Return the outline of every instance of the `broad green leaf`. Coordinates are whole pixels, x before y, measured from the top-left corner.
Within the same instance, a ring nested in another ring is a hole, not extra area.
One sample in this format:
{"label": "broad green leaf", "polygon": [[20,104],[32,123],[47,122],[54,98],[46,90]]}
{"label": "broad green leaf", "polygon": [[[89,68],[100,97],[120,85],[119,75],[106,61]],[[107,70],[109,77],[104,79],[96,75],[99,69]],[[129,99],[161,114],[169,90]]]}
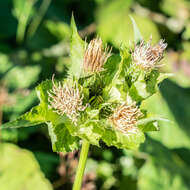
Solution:
{"label": "broad green leaf", "polygon": [[134,19],[131,15],[129,15],[133,25],[134,35],[134,40],[136,44],[143,40],[142,36],[136,23]]}
{"label": "broad green leaf", "polygon": [[184,190],[188,190],[190,185],[189,180],[190,173],[189,164],[189,160],[185,158],[189,158],[190,154],[189,149],[182,148],[174,149],[169,149],[161,143],[157,141],[150,138],[147,138],[146,142],[141,146],[141,151],[146,152],[148,158],[144,165],[139,172],[139,176],[138,187],[139,189],[146,190],[150,188],[156,190],[161,190],[159,189],[168,190],[176,190],[180,189]]}
{"label": "broad green leaf", "polygon": [[79,148],[79,138],[77,137],[71,136],[68,130],[64,124],[65,123],[61,123],[56,125],[51,122],[49,122],[48,125],[48,129],[52,144],[52,147],[55,152],[70,152]]}
{"label": "broad green leaf", "polygon": [[1,190],[19,190],[23,189],[28,190],[33,190],[35,186],[36,187],[41,190],[53,190],[53,188],[51,184],[45,177],[43,173],[41,172],[40,167],[34,156],[31,151],[25,150],[20,148],[15,145],[6,143],[1,143],[0,146],[0,166],[1,170],[0,181]]}
{"label": "broad green leaf", "polygon": [[[142,108],[148,110],[149,110],[150,113],[159,115],[163,118],[167,118],[171,122],[160,121],[162,120],[159,121],[160,131],[157,133],[150,133],[148,134],[149,136],[165,145],[167,147],[171,148],[184,147],[189,148],[190,146],[189,129],[189,111],[183,109],[189,109],[189,106],[186,106],[190,104],[189,97],[189,95],[188,95],[183,94],[182,96],[183,91],[179,91],[179,89],[174,89],[170,87],[172,86],[167,85],[168,91],[171,91],[172,96],[170,94],[169,98],[173,97],[175,99],[172,99],[172,104],[178,112],[179,120],[177,120],[177,119],[174,113],[175,113],[173,109],[170,108],[171,104],[168,104],[166,100],[160,93],[157,93],[152,96],[146,100],[142,102],[141,107]],[[179,104],[179,107],[177,107],[177,104]],[[183,99],[183,105],[182,103],[181,99],[182,101]],[[180,117],[180,112],[182,114]],[[175,93],[179,92],[179,94]],[[180,119],[183,118],[182,120]],[[181,97],[180,96],[181,93]]]}
{"label": "broad green leaf", "polygon": [[73,15],[72,17],[71,22],[71,43],[70,52],[71,64],[68,71],[71,76],[75,76],[75,77],[79,78],[80,75],[81,77],[83,65],[83,60],[85,48],[85,43],[80,37],[77,31],[76,25],[74,19]]}
{"label": "broad green leaf", "polygon": [[72,135],[77,136],[84,139],[88,140],[90,143],[91,144],[98,146],[99,146],[99,142],[101,138],[103,133],[105,132],[103,128],[100,127],[98,120],[91,120],[84,122],[84,125],[83,123],[78,126],[75,126],[71,124],[69,126],[68,124],[66,125],[68,129]]}

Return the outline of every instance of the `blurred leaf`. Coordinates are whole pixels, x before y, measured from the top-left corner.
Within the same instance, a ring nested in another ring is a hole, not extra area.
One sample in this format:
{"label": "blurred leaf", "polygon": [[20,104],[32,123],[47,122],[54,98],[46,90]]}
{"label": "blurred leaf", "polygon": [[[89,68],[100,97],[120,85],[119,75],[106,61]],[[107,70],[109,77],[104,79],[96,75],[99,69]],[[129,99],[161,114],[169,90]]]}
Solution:
{"label": "blurred leaf", "polygon": [[56,22],[49,20],[45,22],[45,26],[50,32],[50,33],[60,40],[66,40],[70,39],[71,35],[71,29],[68,24],[67,24],[63,22]]}
{"label": "blurred leaf", "polygon": [[147,138],[147,139],[146,143],[142,145],[141,150],[148,153],[149,155],[146,163],[139,172],[139,182],[138,180],[139,189],[146,190],[150,187],[156,190],[161,190],[159,189],[168,190],[176,190],[181,189],[185,190],[189,189],[190,186],[189,179],[190,174],[189,165],[184,159],[183,161],[183,156],[178,155],[177,151],[173,151],[172,149],[169,149],[163,145],[161,143],[151,139],[152,138]]}
{"label": "blurred leaf", "polygon": [[[160,93],[157,93],[143,102],[140,108],[144,108],[148,110],[153,114],[159,114],[161,117],[169,119],[172,122],[159,121],[160,130],[159,133],[149,133],[150,136],[155,139],[161,142],[166,146],[170,148],[179,147],[190,147],[190,139],[187,132],[188,128],[188,124],[184,126],[179,124],[176,119],[175,115],[173,112],[174,109],[170,109],[170,107],[167,102]],[[173,106],[177,106],[176,105],[177,98],[176,92],[171,91],[175,100],[172,102]],[[175,110],[178,110],[182,115],[185,113],[187,114],[187,118],[189,118],[188,113],[190,112],[186,111],[182,111],[184,110],[175,107]],[[183,120],[185,119],[184,116],[180,118],[180,122],[184,122]],[[188,101],[184,100],[184,109],[186,106]],[[172,88],[166,85],[169,91]],[[180,106],[182,106],[181,101],[180,102]],[[186,119],[187,123],[188,119]],[[186,128],[186,130],[183,129]]]}
{"label": "blurred leaf", "polygon": [[[43,174],[40,170],[40,168],[32,153],[26,150],[21,149],[16,146],[12,144],[8,144],[2,143],[4,144],[0,144],[0,155],[1,153],[0,162],[0,166],[1,170],[0,181],[1,190],[19,190],[23,189],[27,190],[31,190],[35,187],[37,187],[41,190],[53,190],[53,189],[49,181],[45,178]],[[11,182],[10,180],[11,177]]]}
{"label": "blurred leaf", "polygon": [[22,42],[24,38],[26,27],[33,11],[33,7],[36,1],[37,0],[13,0],[13,7],[14,5],[13,12],[14,16],[16,17],[18,21],[17,36],[17,40],[18,42]]}
{"label": "blurred leaf", "polygon": [[149,40],[150,36],[152,35],[154,36],[153,40],[153,44],[159,40],[160,36],[156,26],[149,18],[143,17],[130,12],[130,9],[129,11],[131,1],[119,0],[116,1],[110,1],[101,6],[98,10],[96,16],[97,14],[97,31],[104,41],[109,42],[111,42],[114,46],[119,47],[122,45],[127,46],[132,45],[133,40],[131,39],[134,39],[134,34],[132,24],[129,15],[131,15],[134,19],[139,27],[139,31],[140,30],[142,35],[145,40]]}
{"label": "blurred leaf", "polygon": [[37,82],[41,69],[40,67],[36,65],[37,66],[32,65],[34,66],[19,66],[15,67],[10,71],[9,72],[4,78],[4,79],[6,82],[8,87],[13,89],[18,88],[24,88],[28,87],[36,82]]}
{"label": "blurred leaf", "polygon": [[190,7],[190,3],[186,0],[164,0],[161,4],[160,2],[160,7],[163,12],[167,15],[171,16],[175,18],[175,17],[183,19],[187,19],[190,15],[189,13]]}

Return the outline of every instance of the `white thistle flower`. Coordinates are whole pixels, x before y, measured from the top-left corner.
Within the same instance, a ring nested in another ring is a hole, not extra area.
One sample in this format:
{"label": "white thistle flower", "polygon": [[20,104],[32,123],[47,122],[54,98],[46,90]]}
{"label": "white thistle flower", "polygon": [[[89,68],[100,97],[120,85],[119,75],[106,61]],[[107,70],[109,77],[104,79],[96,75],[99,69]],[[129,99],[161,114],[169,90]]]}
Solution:
{"label": "white thistle flower", "polygon": [[64,84],[64,85],[60,82],[59,81],[58,85],[55,85],[53,78],[52,80],[53,85],[52,90],[51,89],[48,93],[49,97],[48,101],[50,106],[57,114],[62,115],[66,114],[76,126],[77,122],[77,118],[80,114],[78,113],[85,110],[87,106],[82,106],[83,94],[82,97],[76,83],[72,84],[74,85]]}
{"label": "white thistle flower", "polygon": [[151,45],[152,39],[151,37],[148,43],[147,42],[146,44],[144,40],[141,41],[139,45],[135,45],[134,52],[133,50],[132,56],[133,62],[138,66],[144,70],[149,71],[155,68],[162,66],[157,63],[163,58],[164,49],[165,50],[167,46],[167,43],[164,43],[164,40],[162,39],[154,46]]}
{"label": "white thistle flower", "polygon": [[116,108],[113,114],[110,118],[110,119],[116,128],[117,129],[121,131],[127,135],[129,133],[137,133],[138,129],[136,125],[139,118],[143,115],[139,108],[136,105],[136,103],[130,104],[132,105],[127,105],[127,103],[125,103]]}
{"label": "white thistle flower", "polygon": [[102,40],[100,38],[96,38],[92,40],[91,40],[87,47],[86,48],[85,52],[84,57],[83,67],[85,72],[90,72],[94,73],[95,72],[99,72],[101,71],[104,64],[107,60],[111,54],[111,49],[105,48],[104,50]]}

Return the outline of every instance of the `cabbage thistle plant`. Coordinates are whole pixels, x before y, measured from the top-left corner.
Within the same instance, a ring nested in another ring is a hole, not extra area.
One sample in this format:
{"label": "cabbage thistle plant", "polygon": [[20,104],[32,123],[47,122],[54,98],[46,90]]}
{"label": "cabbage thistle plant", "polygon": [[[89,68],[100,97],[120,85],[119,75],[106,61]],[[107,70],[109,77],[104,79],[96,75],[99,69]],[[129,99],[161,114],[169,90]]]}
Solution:
{"label": "cabbage thistle plant", "polygon": [[57,81],[53,76],[51,80],[47,80],[43,82],[36,87],[36,93],[40,100],[40,104],[34,107],[27,113],[23,115],[16,120],[5,124],[1,127],[6,128],[28,127],[45,123],[47,125],[52,144],[53,151],[58,152],[70,152],[80,148],[81,143],[82,146],[79,163],[73,187],[73,190],[78,190],[80,189],[86,161],[90,144],[98,146],[103,143],[109,146],[114,146],[120,149],[137,149],[141,143],[145,141],[145,132],[159,130],[158,123],[162,118],[149,115],[146,110],[141,109],[141,103],[156,92],[158,88],[158,84],[169,75],[165,74],[159,72],[160,63],[167,45],[162,39],[155,46],[151,42],[151,38],[147,43],[143,40],[133,19],[132,20],[134,28],[135,40],[135,44],[133,48],[122,47],[119,54],[113,54],[111,48],[104,46],[101,38],[95,38],[88,43],[82,40],[78,34],[76,26],[72,16],[71,25],[72,30],[70,52],[71,63],[68,69],[67,78],[61,81]]}

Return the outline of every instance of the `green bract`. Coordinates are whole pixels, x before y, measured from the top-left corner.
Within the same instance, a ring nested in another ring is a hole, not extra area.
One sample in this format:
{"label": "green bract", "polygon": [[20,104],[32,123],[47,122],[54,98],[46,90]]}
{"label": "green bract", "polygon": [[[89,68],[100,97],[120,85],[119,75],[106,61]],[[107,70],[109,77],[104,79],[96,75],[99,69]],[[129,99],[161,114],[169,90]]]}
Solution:
{"label": "green bract", "polygon": [[[163,119],[159,117],[150,117],[145,109],[140,111],[141,102],[156,92],[158,84],[168,76],[162,74],[157,70],[153,69],[147,72],[134,65],[131,55],[131,51],[129,49],[125,48],[120,49],[120,54],[112,54],[107,60],[103,67],[102,71],[93,73],[84,73],[83,66],[85,47],[85,43],[78,34],[74,20],[72,17],[71,28],[72,33],[71,42],[71,50],[70,48],[71,63],[68,72],[68,77],[60,83],[57,81],[47,80],[41,83],[36,89],[37,94],[40,100],[40,104],[16,120],[3,125],[4,128],[28,127],[43,123],[47,124],[52,143],[53,150],[57,152],[69,152],[78,149],[80,139],[86,139],[91,144],[99,146],[103,142],[109,146],[114,146],[118,148],[137,149],[141,143],[143,143],[145,139],[144,132],[159,130],[158,121]],[[66,114],[60,114],[55,111],[50,104],[49,99],[49,93],[52,89],[53,85],[57,86],[61,85],[60,88],[66,84],[70,84],[72,83],[76,84],[82,96],[82,105],[86,108],[82,111],[78,112],[77,118],[77,122],[73,123],[71,118]],[[131,131],[124,132],[114,125],[110,118],[117,107],[124,104],[125,102],[134,103],[138,106],[139,111],[143,113],[135,125],[135,132]],[[135,34],[139,35],[140,31],[136,31]],[[135,39],[139,40],[140,39],[137,35]],[[136,24],[134,29],[137,30]]]}

